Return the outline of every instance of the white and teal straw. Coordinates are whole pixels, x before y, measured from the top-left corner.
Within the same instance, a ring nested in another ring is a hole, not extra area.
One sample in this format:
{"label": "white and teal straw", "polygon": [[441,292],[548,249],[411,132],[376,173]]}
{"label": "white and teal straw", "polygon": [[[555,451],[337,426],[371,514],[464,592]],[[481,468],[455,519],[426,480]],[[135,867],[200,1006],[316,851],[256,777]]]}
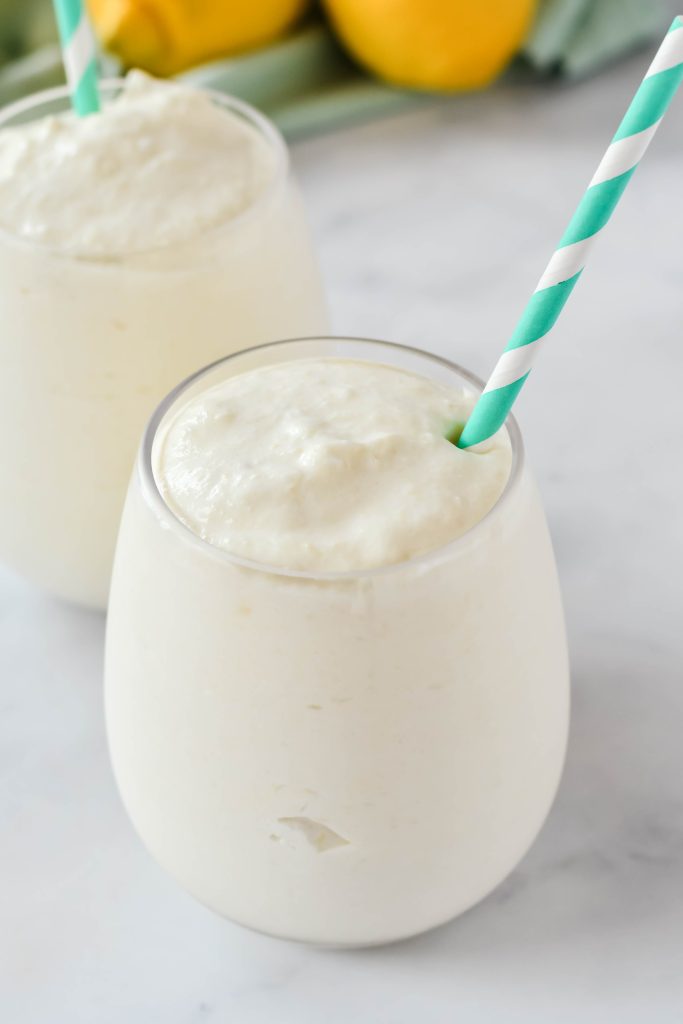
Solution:
{"label": "white and teal straw", "polygon": [[99,111],[100,105],[97,70],[97,50],[89,19],[82,0],[53,0],[62,46],[63,61],[74,110],[80,117]]}
{"label": "white and teal straw", "polygon": [[456,443],[460,448],[468,448],[489,438],[501,427],[529,374],[543,342],[555,323],[584,268],[592,244],[605,226],[655,133],[676,91],[683,80],[683,15],[675,18],[596,172],[581,200],[556,250],[553,254],[510,339]]}

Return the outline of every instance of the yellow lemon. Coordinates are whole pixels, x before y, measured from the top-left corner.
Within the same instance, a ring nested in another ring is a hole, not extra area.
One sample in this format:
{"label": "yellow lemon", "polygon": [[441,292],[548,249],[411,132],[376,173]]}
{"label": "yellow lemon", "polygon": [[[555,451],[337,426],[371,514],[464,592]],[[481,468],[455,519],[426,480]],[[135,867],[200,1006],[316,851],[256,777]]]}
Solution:
{"label": "yellow lemon", "polygon": [[309,0],[88,0],[88,6],[98,35],[104,47],[117,56],[127,66],[139,67],[157,75],[169,75],[211,58],[250,49],[263,44],[278,36],[297,20],[308,5]]}
{"label": "yellow lemon", "polygon": [[501,72],[524,40],[537,6],[536,0],[323,0],[324,5],[341,40],[355,58],[369,69],[390,82],[404,86],[443,91],[474,89],[487,85]]}

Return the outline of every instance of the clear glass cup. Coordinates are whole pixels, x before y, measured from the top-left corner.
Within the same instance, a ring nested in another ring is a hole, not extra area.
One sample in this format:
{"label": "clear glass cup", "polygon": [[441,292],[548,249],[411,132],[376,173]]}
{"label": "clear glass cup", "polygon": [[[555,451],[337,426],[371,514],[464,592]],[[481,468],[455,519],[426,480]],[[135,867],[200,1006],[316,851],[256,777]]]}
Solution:
{"label": "clear glass cup", "polygon": [[439,549],[398,565],[357,572],[304,572],[257,564],[216,549],[193,534],[167,507],[155,483],[152,454],[171,413],[191,396],[232,375],[258,366],[324,354],[391,364],[444,383],[479,391],[482,383],[459,367],[420,351],[373,340],[286,341],[239,353],[188,379],[160,405],[147,428],[127,498],[115,559],[106,644],[106,713],[110,749],[118,786],[135,827],[157,861],[200,901],[234,921],[277,936],[330,945],[367,945],[405,938],[446,921],[482,899],[511,871],[532,842],[549,810],[563,766],[568,722],[568,666],[563,617],[552,548],[538,494],[524,463],[522,440],[516,422],[508,420],[514,462],[506,489],[492,510],[470,532]]}
{"label": "clear glass cup", "polygon": [[[300,199],[290,176],[287,149],[277,129],[257,111],[234,98],[212,93],[214,104],[249,123],[261,134],[276,155],[276,172],[272,183],[244,213],[186,243],[108,256],[106,260],[74,257],[19,238],[0,227],[0,549],[0,559],[53,592],[86,605],[105,607],[118,522],[140,435],[153,408],[178,381],[205,364],[240,348],[290,334],[324,331],[328,325],[323,292]],[[15,104],[0,114],[0,130],[69,109],[67,89],[54,89]],[[120,81],[102,84],[105,103],[120,91]]]}

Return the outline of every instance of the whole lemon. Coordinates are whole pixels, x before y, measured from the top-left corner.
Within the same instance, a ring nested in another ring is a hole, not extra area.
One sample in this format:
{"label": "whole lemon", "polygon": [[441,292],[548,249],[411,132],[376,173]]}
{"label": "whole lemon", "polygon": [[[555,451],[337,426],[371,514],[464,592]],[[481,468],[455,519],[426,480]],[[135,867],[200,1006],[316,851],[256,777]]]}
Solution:
{"label": "whole lemon", "polygon": [[341,40],[356,59],[381,77],[397,85],[443,91],[475,89],[489,84],[504,68],[524,39],[537,6],[536,0],[323,0],[324,5]]}
{"label": "whole lemon", "polygon": [[88,7],[97,33],[104,47],[121,59],[124,65],[138,67],[157,75],[170,75],[212,58],[242,51],[261,45],[277,37],[296,21],[309,4],[309,0],[88,0]]}

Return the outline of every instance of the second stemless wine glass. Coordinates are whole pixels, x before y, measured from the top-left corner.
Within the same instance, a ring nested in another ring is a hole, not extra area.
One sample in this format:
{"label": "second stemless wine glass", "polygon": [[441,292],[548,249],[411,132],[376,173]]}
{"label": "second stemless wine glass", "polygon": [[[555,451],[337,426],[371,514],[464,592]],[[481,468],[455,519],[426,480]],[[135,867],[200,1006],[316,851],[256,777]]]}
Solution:
{"label": "second stemless wine glass", "polygon": [[106,709],[111,756],[123,800],[140,835],[156,859],[202,902],[235,921],[278,936],[334,945],[363,945],[399,939],[442,923],[483,898],[510,872],[532,842],[551,805],[563,764],[568,722],[568,667],[562,611],[551,544],[537,491],[524,465],[522,441],[514,420],[508,422],[514,463],[506,489],[492,510],[468,533],[436,551],[386,568],[344,573],[290,571],[234,557],[196,537],[165,505],[154,476],[155,450],[174,411],[191,397],[232,375],[269,364],[324,354],[387,363],[452,386],[478,390],[481,384],[465,371],[434,356],[386,343],[330,339],[266,345],[231,357],[190,379],[163,401],[147,429],[126,502],[113,574],[106,653]]}
{"label": "second stemless wine glass", "polygon": [[[289,174],[287,148],[275,127],[255,110],[238,100],[212,93],[213,102],[260,133],[274,153],[276,169],[271,183],[242,214],[183,243],[142,251],[108,254],[106,259],[73,257],[0,230],[0,558],[47,589],[83,604],[105,606],[115,539],[126,487],[141,432],[154,407],[176,382],[201,366],[247,344],[255,344],[291,333],[307,333],[326,329],[324,297],[299,197]],[[68,90],[58,89],[36,95],[5,110],[0,117],[0,130],[69,109]],[[111,101],[121,89],[120,81],[102,85],[104,103]]]}

